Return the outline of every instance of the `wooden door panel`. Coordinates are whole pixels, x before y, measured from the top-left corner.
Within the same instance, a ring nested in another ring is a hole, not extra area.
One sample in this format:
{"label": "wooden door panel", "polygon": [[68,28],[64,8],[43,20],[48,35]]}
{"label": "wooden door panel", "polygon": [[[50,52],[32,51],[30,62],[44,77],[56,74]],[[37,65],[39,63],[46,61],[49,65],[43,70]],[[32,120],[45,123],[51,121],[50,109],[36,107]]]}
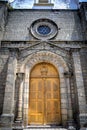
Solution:
{"label": "wooden door panel", "polygon": [[[45,97],[46,105],[46,122],[49,124],[55,124],[58,123],[56,124],[60,123],[61,120],[60,115],[60,99],[59,88],[59,84],[57,83],[59,83],[57,79],[55,83],[55,78],[48,78],[50,79],[46,79],[46,93],[45,92],[46,97],[45,95],[46,99]],[[49,89],[47,89],[47,86],[49,88],[49,84],[50,85],[50,89]]]}
{"label": "wooden door panel", "polygon": [[[29,124],[43,124],[43,109],[44,111],[43,107],[44,109],[43,104],[43,96],[44,98],[43,93],[43,88],[42,79],[37,79],[37,80],[34,78],[32,78],[32,83],[30,85],[30,91],[29,106]],[[34,88],[35,86],[35,90]]]}
{"label": "wooden door panel", "polygon": [[45,65],[43,66],[42,64],[38,64],[31,73],[30,85],[29,94],[29,124],[59,124],[61,123],[61,119],[60,104],[60,92],[59,81],[58,74],[55,68],[55,67],[48,63],[46,64],[45,62],[46,66]]}

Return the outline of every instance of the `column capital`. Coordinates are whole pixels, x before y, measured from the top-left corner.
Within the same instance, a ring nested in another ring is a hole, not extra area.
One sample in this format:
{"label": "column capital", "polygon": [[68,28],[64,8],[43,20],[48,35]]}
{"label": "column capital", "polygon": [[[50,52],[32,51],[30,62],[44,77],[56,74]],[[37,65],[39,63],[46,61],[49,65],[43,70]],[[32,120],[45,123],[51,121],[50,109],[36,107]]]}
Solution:
{"label": "column capital", "polygon": [[64,72],[64,76],[67,78],[69,78],[73,76],[73,72],[72,72],[66,71],[68,72]]}
{"label": "column capital", "polygon": [[18,78],[23,80],[24,78],[25,73],[20,72],[16,73],[16,74]]}
{"label": "column capital", "polygon": [[10,55],[13,56],[17,56],[19,51],[19,49],[17,48],[8,48],[9,50]]}
{"label": "column capital", "polygon": [[79,52],[81,49],[82,48],[70,48],[70,52]]}

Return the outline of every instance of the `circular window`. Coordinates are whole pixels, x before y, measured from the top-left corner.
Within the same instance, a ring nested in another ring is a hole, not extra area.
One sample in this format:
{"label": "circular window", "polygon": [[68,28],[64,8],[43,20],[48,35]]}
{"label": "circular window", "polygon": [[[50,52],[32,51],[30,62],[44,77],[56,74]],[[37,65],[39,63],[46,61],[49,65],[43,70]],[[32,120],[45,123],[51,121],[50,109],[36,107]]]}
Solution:
{"label": "circular window", "polygon": [[31,33],[34,37],[38,39],[45,40],[50,39],[56,36],[58,32],[58,28],[56,24],[51,20],[47,19],[39,19],[35,21],[34,21],[31,26],[30,28],[31,32]]}
{"label": "circular window", "polygon": [[49,26],[45,25],[40,25],[37,29],[37,32],[38,30],[39,34],[44,35],[46,35],[50,33],[51,32],[51,28]]}

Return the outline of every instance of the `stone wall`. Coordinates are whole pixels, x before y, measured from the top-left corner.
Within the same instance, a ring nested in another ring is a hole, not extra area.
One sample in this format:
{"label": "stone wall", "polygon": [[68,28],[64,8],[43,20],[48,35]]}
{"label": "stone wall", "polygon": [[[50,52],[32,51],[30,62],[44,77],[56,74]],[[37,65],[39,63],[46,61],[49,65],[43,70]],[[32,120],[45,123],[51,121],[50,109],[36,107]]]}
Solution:
{"label": "stone wall", "polygon": [[8,63],[8,51],[6,50],[0,49],[0,115],[2,112],[3,107],[4,95],[5,90],[6,80],[7,69]]}
{"label": "stone wall", "polygon": [[79,13],[80,19],[81,19],[82,29],[84,39],[87,40],[87,3],[86,2],[82,2],[84,3],[81,3],[81,5]]}
{"label": "stone wall", "polygon": [[3,40],[6,41],[24,41],[35,40],[35,38],[31,35],[30,31],[30,27],[32,23],[33,22],[38,19],[46,18],[49,19],[53,20],[57,25],[59,29],[57,36],[53,39],[59,41],[82,41],[83,39],[82,31],[81,26],[80,19],[78,13],[78,11],[62,10],[13,10],[11,11],[10,9],[8,16],[8,22],[6,26],[6,30],[5,33]]}

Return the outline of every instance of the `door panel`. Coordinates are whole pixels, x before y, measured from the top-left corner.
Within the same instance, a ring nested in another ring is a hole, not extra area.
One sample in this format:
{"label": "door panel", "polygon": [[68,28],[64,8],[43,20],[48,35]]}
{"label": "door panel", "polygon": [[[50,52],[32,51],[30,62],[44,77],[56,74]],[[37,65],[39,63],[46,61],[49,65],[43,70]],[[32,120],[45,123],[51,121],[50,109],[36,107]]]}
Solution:
{"label": "door panel", "polygon": [[46,124],[59,124],[57,123],[61,122],[60,111],[60,97],[59,92],[58,79],[52,78],[48,78],[50,79],[46,79],[46,86],[48,89],[50,84],[50,88],[47,92],[46,90],[45,97],[46,97],[45,100],[46,110],[45,108],[46,114]]}
{"label": "door panel", "polygon": [[61,119],[60,104],[60,93],[59,82],[59,78],[58,73],[54,66],[48,63],[41,63],[36,66],[35,66],[31,72],[30,78],[30,82],[29,97],[29,124],[59,124],[61,123]]}
{"label": "door panel", "polygon": [[29,124],[42,124],[43,122],[43,107],[44,109],[43,102],[43,96],[44,98],[43,91],[43,86],[42,79],[40,79],[32,78],[31,81],[30,87],[30,91],[29,106]]}

